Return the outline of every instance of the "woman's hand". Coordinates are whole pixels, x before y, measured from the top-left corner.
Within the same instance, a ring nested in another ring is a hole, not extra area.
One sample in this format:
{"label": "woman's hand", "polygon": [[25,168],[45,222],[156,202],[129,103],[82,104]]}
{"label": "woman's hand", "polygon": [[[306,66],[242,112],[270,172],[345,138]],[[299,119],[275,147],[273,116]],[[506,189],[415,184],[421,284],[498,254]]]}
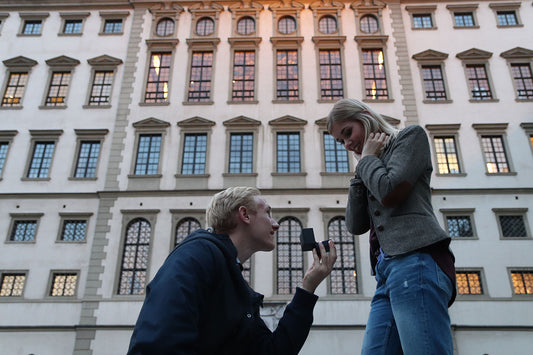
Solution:
{"label": "woman's hand", "polygon": [[326,252],[324,245],[320,241],[318,245],[320,249],[321,256],[319,259],[316,249],[313,249],[313,257],[314,261],[310,268],[307,271],[303,279],[302,288],[310,293],[314,293],[318,285],[331,273],[332,269],[337,257],[336,248],[332,240],[328,240],[330,252]]}
{"label": "woman's hand", "polygon": [[375,133],[370,133],[365,143],[361,155],[361,159],[365,156],[370,155],[380,156],[384,148],[388,142],[390,137],[386,134],[377,132]]}

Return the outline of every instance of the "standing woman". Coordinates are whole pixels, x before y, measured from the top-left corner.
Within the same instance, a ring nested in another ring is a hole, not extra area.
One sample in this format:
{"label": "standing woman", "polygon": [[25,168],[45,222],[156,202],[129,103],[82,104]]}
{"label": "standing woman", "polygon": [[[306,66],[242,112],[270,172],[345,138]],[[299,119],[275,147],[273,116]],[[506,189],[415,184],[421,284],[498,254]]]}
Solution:
{"label": "standing woman", "polygon": [[355,178],[351,179],[346,212],[346,224],[349,232],[360,236],[370,230],[370,254],[372,269],[377,281],[376,291],[372,301],[361,353],[374,355],[385,354],[427,355],[432,354],[453,354],[453,347],[448,310],[456,296],[454,258],[449,248],[451,238],[440,226],[434,214],[431,202],[430,182],[432,167],[428,138],[423,128],[417,125],[407,127],[399,131],[387,123],[381,116],[363,103],[353,99],[342,99],[335,104],[328,117],[327,126],[329,133],[349,151],[353,152],[357,162]]}

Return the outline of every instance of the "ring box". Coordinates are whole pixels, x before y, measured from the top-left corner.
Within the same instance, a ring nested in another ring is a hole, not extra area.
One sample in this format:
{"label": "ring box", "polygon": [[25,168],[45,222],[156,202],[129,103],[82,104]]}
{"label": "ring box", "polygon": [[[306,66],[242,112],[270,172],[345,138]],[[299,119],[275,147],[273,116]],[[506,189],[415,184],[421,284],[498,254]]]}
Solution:
{"label": "ring box", "polygon": [[[300,237],[300,242],[302,251],[311,251],[315,248],[319,257],[321,257],[321,255],[318,243],[315,240],[314,232],[313,228],[303,228]],[[326,251],[329,252],[329,245],[328,240],[323,240],[325,241],[321,241]]]}

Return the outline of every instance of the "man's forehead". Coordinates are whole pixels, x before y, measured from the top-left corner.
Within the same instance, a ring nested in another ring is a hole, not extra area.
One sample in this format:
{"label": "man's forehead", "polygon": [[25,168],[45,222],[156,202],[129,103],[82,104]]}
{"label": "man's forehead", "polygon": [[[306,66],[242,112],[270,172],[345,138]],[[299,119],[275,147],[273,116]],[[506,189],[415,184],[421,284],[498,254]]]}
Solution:
{"label": "man's forehead", "polygon": [[263,206],[268,209],[270,206],[265,199],[265,198],[259,195],[255,196],[254,197],[254,198],[258,207],[261,206]]}

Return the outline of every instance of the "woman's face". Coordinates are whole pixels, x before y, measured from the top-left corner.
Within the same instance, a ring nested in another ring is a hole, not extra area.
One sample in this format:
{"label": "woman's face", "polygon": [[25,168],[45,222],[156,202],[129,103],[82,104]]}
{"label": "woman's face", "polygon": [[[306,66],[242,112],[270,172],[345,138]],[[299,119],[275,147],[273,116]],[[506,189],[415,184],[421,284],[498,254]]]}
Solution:
{"label": "woman's face", "polygon": [[350,120],[352,121],[336,122],[331,125],[330,133],[336,141],[340,143],[344,146],[346,150],[351,151],[358,155],[360,155],[362,152],[365,140],[365,131],[363,126],[361,122],[356,120]]}

